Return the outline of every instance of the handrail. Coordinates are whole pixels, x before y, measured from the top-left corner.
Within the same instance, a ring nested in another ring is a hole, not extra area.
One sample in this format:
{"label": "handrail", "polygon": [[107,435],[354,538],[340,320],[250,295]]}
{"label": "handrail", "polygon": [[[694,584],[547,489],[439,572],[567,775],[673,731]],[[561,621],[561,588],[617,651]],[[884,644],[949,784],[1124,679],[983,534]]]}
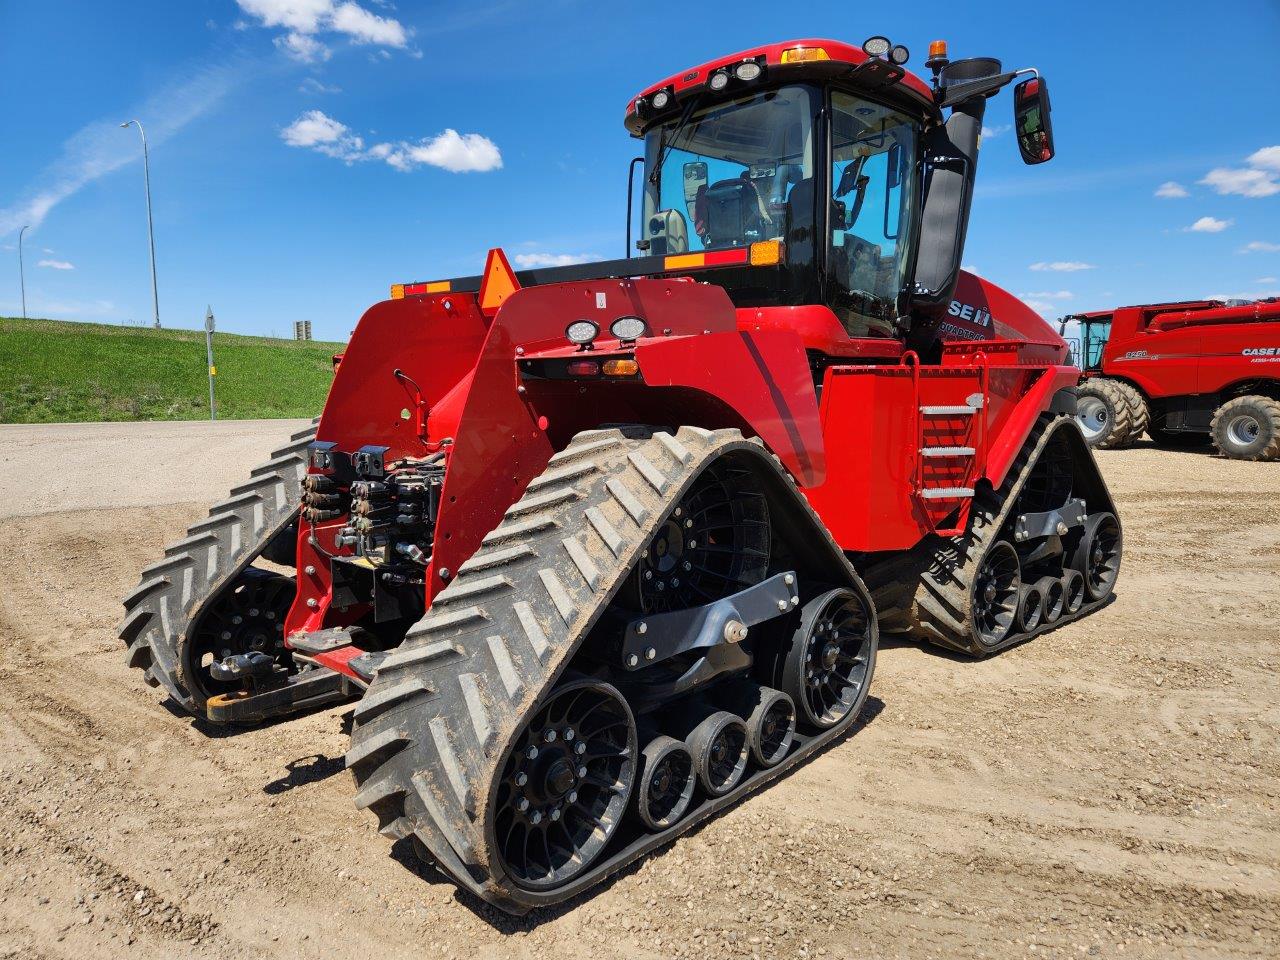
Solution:
{"label": "handrail", "polygon": [[901,356],[901,365],[911,367],[913,398],[913,414],[915,418],[915,469],[913,479],[913,495],[918,495],[923,489],[923,418],[920,401],[920,358],[914,350],[905,350]]}
{"label": "handrail", "polygon": [[987,452],[986,450],[989,422],[990,365],[988,355],[982,350],[978,350],[973,357],[975,365],[981,362],[979,378],[982,402],[982,409],[978,424],[979,428],[979,439],[975,446],[974,476],[971,482],[976,484],[977,479],[985,473]]}

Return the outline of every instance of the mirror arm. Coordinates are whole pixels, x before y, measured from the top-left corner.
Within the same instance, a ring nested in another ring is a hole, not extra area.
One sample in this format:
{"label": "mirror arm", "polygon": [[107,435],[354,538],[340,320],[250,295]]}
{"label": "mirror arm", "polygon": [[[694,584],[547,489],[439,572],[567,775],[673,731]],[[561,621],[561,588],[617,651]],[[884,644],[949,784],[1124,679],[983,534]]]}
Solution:
{"label": "mirror arm", "polygon": [[634,157],[630,162],[628,170],[627,199],[626,228],[626,251],[625,258],[630,259],[632,248],[631,242],[633,218],[633,199],[634,177],[636,163],[644,163],[644,156]]}
{"label": "mirror arm", "polygon": [[1039,78],[1040,74],[1037,68],[1031,67],[995,75],[991,77],[947,87],[943,90],[939,108],[952,107],[956,104],[972,97],[979,96],[988,97],[998,92],[1018,77],[1029,73]]}

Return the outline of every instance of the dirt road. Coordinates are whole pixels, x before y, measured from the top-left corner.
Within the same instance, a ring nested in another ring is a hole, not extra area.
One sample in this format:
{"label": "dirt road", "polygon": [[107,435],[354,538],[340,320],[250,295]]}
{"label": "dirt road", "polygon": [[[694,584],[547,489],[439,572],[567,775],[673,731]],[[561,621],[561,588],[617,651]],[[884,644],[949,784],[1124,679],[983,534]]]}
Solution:
{"label": "dirt road", "polygon": [[866,728],[775,785],[570,907],[514,920],[489,911],[388,843],[352,805],[341,708],[228,737],[169,712],[126,664],[113,628],[140,568],[294,426],[281,423],[0,429],[0,485],[8,559],[0,628],[0,957],[629,957],[1274,957],[1280,954],[1280,510],[1280,465],[1224,462],[1199,453],[1139,449],[1100,455],[1126,525],[1126,556],[1117,601],[1098,615],[983,663],[961,661],[911,646],[888,645],[881,655]]}

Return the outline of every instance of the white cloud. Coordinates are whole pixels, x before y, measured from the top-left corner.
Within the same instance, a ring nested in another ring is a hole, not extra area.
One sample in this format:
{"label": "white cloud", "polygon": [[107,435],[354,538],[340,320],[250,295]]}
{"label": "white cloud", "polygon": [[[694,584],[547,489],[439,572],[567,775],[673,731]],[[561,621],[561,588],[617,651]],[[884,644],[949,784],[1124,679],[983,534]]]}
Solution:
{"label": "white cloud", "polygon": [[1220,195],[1238,195],[1253,198],[1266,197],[1280,192],[1280,182],[1276,178],[1276,174],[1266,170],[1251,168],[1214,168],[1199,182],[1211,187]]}
{"label": "white cloud", "polygon": [[1045,292],[1045,291],[1022,294],[1022,298],[1031,298],[1043,300],[1065,300],[1072,299],[1074,295],[1071,291],[1062,290]]}
{"label": "white cloud", "polygon": [[532,268],[565,266],[573,264],[594,262],[601,259],[600,255],[591,253],[571,254],[559,254],[539,252],[534,253],[516,254],[513,259],[520,268]]}
{"label": "white cloud", "polygon": [[1246,158],[1246,162],[1252,166],[1280,172],[1280,146],[1270,146],[1259,149]]}
{"label": "white cloud", "polygon": [[1235,222],[1232,220],[1222,220],[1209,216],[1205,216],[1198,219],[1184,230],[1189,232],[1218,233],[1224,231]]}
{"label": "white cloud", "polygon": [[284,52],[293,59],[303,63],[314,63],[326,61],[331,58],[332,52],[325,44],[308,35],[291,32],[274,38],[273,42],[277,48]]}
{"label": "white cloud", "polygon": [[1261,285],[1264,284],[1273,284],[1279,282],[1276,277],[1267,276],[1267,277],[1258,278],[1253,282]]}
{"label": "white cloud", "polygon": [[1095,265],[1077,261],[1054,261],[1052,262],[1040,262],[1032,263],[1028,268],[1033,271],[1066,272],[1076,272],[1084,270],[1095,269]]}
{"label": "white cloud", "polygon": [[447,129],[437,136],[416,141],[382,142],[367,147],[363,138],[351,132],[349,127],[318,110],[310,110],[281,131],[281,138],[290,146],[311,149],[350,164],[360,161],[381,161],[404,173],[422,165],[434,166],[452,172],[485,172],[501,168],[502,160],[499,147],[481,134],[459,134],[456,130]]}
{"label": "white cloud", "polygon": [[48,259],[38,261],[38,266],[63,271],[74,270],[75,268],[73,264],[67,261]]}
{"label": "white cloud", "polygon": [[1052,317],[1059,312],[1059,307],[1053,303],[1032,298],[1028,299],[1022,298],[1024,303],[1042,317],[1047,319]]}
{"label": "white cloud", "polygon": [[312,77],[307,77],[301,83],[298,89],[300,93],[321,94],[338,94],[342,92],[342,88],[336,85],[325,84],[316,78]]}
{"label": "white cloud", "polygon": [[991,126],[983,125],[981,129],[981,137],[984,139],[989,139],[997,137],[1013,128],[1011,125],[1001,125]]}
{"label": "white cloud", "polygon": [[215,108],[231,89],[246,79],[249,72],[243,62],[232,59],[211,67],[187,69],[183,79],[162,86],[147,100],[113,112],[112,116],[87,124],[65,141],[60,156],[45,168],[13,204],[0,209],[0,236],[19,229],[25,223],[36,229],[53,208],[88,184],[132,162],[141,161],[141,144],[135,129],[121,130],[118,123],[130,117],[139,117],[145,125],[153,162],[156,158],[156,148],[193,121]]}
{"label": "white cloud", "polygon": [[975,275],[980,275],[980,270],[976,265],[970,264],[962,264],[962,270]]}
{"label": "white cloud", "polygon": [[1157,198],[1184,198],[1189,196],[1189,192],[1180,184],[1174,181],[1168,181],[1159,185],[1154,194]]}
{"label": "white cloud", "polygon": [[1264,252],[1271,253],[1280,252],[1280,243],[1275,243],[1263,241],[1253,241],[1248,243],[1237,252],[1241,253]]}
{"label": "white cloud", "polygon": [[328,59],[332,53],[320,37],[330,35],[342,36],[354,44],[405,49],[411,34],[396,18],[380,16],[349,0],[237,0],[239,7],[266,28],[283,28],[285,33],[275,38],[274,43],[289,56],[304,62],[315,62]]}

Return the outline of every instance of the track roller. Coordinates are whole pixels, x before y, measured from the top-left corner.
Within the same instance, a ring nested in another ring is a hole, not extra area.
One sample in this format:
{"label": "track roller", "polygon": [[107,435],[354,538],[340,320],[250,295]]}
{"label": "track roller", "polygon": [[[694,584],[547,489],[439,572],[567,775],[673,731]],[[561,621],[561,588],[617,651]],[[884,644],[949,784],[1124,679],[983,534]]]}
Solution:
{"label": "track roller", "polygon": [[801,718],[808,725],[822,729],[831,727],[862,706],[868,691],[867,681],[873,655],[873,646],[870,611],[862,597],[847,588],[836,588],[807,601],[801,612],[800,624],[794,633],[782,666],[780,687],[793,701]]}
{"label": "track roller", "polygon": [[1085,594],[1084,577],[1079,571],[1069,568],[1064,572],[1063,582],[1065,602],[1065,610],[1068,615],[1078,612],[1085,602]]}
{"label": "track roller", "polygon": [[687,812],[694,796],[696,781],[692,756],[686,743],[668,736],[660,735],[651,740],[642,753],[640,774],[634,794],[637,814],[646,828],[652,831],[662,830],[674,824]]}
{"label": "track roller", "polygon": [[1042,596],[1042,620],[1046,625],[1055,622],[1063,615],[1065,607],[1065,594],[1064,587],[1061,577],[1045,576],[1040,579],[1036,585]]}
{"label": "track roller", "polygon": [[1044,593],[1039,582],[1035,584],[1024,584],[1021,590],[1018,605],[1018,621],[1019,629],[1025,632],[1030,632],[1038,629],[1044,619]]}
{"label": "track roller", "polygon": [[1090,515],[1086,521],[1083,535],[1075,551],[1072,566],[1083,574],[1086,593],[1090,600],[1098,600],[1108,595],[1113,589],[1118,576],[1123,547],[1123,536],[1116,517],[1108,511]]}
{"label": "track roller", "polygon": [[716,711],[704,719],[690,732],[687,741],[699,782],[709,796],[718,797],[730,792],[741,780],[747,768],[748,754],[747,744],[748,734],[746,726],[741,718],[727,711]]}
{"label": "track roller", "polygon": [[796,710],[791,698],[781,691],[745,680],[740,682],[725,684],[715,690],[712,695],[717,704],[744,718],[748,732],[748,743],[753,761],[758,765],[766,768],[774,766],[785,758],[794,740],[796,727]]}

